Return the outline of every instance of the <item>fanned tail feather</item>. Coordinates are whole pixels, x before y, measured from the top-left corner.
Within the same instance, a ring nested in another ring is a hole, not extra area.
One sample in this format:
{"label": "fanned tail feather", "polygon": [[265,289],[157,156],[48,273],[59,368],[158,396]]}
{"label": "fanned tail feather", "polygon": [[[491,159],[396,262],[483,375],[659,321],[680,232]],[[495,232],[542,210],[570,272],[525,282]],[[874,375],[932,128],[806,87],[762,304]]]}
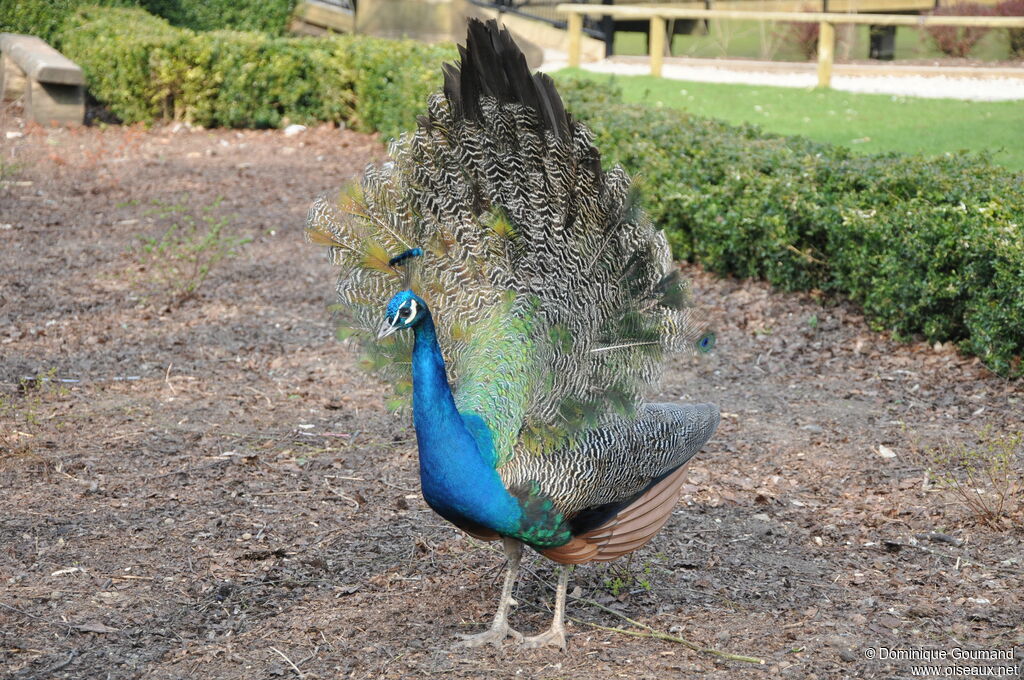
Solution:
{"label": "fanned tail feather", "polygon": [[[445,66],[445,91],[432,96],[415,132],[403,135],[391,148],[392,162],[368,169],[360,187],[314,203],[306,226],[311,242],[330,247],[332,261],[341,268],[337,290],[348,324],[370,339],[388,299],[402,286],[409,286],[430,305],[460,409],[482,415],[494,433],[500,461],[508,460],[517,447],[549,452],[612,416],[627,417],[637,412],[643,391],[660,376],[664,354],[698,348],[705,329],[670,258],[667,240],[642,212],[627,173],[619,166],[604,170],[590,131],[567,114],[549,76],[531,73],[510,35],[492,23],[471,22],[459,66]],[[395,337],[370,348],[396,385],[408,380],[408,341]],[[389,257],[418,246],[424,255],[393,267]]]}

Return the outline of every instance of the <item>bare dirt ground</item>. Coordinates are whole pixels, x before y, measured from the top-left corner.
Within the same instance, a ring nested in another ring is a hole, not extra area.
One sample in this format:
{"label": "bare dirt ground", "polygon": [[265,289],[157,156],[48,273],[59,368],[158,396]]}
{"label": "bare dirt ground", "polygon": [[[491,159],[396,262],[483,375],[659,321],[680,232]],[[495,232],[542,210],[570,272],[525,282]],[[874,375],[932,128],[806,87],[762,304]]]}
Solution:
{"label": "bare dirt ground", "polygon": [[[356,351],[332,336],[332,273],[322,254],[301,241],[304,212],[315,195],[349,180],[385,152],[377,139],[327,127],[286,138],[283,133],[94,127],[73,131],[30,128],[9,111],[0,120],[0,672],[4,678],[674,678],[686,677],[927,678],[890,651],[985,649],[1017,658],[977,663],[1015,678],[1024,657],[1024,537],[1019,509],[993,527],[938,487],[926,471],[932,447],[1022,431],[1024,385],[1000,379],[950,347],[898,343],[870,329],[852,307],[806,295],[779,294],[756,282],[719,279],[688,265],[697,296],[715,317],[720,341],[712,356],[675,360],[657,398],[716,401],[725,413],[720,431],[690,467],[686,499],[660,535],[625,564],[575,570],[568,650],[454,649],[455,634],[483,630],[496,602],[503,558],[434,516],[420,499],[410,418],[386,411],[387,388],[360,370]],[[140,245],[190,218],[227,220],[226,232],[252,240],[216,267],[193,298],[175,305]],[[517,592],[512,624],[532,634],[548,625],[552,568],[534,554]],[[701,645],[765,660],[764,665],[728,660],[663,639],[630,636],[591,625],[645,632],[607,610]]]}

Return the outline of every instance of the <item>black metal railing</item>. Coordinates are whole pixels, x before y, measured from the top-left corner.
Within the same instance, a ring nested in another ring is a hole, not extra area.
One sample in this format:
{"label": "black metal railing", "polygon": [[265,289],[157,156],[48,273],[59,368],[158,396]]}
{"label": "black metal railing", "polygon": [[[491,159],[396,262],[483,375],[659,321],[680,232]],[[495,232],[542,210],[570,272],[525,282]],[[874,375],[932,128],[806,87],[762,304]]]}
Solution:
{"label": "black metal railing", "polygon": [[319,2],[353,12],[356,10],[357,0],[318,0]]}

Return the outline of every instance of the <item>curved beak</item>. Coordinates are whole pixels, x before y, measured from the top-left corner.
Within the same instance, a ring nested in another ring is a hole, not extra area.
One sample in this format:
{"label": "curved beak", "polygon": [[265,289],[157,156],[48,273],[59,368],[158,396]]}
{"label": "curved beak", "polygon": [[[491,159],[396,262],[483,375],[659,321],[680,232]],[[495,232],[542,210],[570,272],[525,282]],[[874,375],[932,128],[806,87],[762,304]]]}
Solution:
{"label": "curved beak", "polygon": [[394,333],[398,330],[398,327],[391,322],[386,316],[378,330],[377,339],[380,340]]}

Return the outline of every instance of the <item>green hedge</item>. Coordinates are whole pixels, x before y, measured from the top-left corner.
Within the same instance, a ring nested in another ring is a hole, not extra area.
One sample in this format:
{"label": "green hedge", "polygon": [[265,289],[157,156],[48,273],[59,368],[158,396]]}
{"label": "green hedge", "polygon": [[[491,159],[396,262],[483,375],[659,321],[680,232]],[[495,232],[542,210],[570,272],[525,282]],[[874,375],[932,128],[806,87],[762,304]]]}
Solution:
{"label": "green hedge", "polygon": [[1001,374],[1022,375],[1024,350],[1024,175],[1002,169],[977,156],[855,156],[844,148],[766,134],[752,126],[737,127],[671,110],[624,104],[607,86],[565,78],[559,85],[571,110],[594,129],[601,152],[611,161],[620,162],[640,180],[653,219],[667,230],[676,257],[697,260],[717,273],[762,278],[783,289],[820,289],[858,301],[877,328],[891,329],[904,336],[920,334],[930,341],[955,341]]}
{"label": "green hedge", "polygon": [[122,6],[133,6],[139,3],[135,0],[0,0],[0,32],[8,32],[35,35],[55,46],[59,47],[58,36],[63,29],[64,22],[81,7],[89,5]]}
{"label": "green hedge", "polygon": [[64,24],[79,9],[87,6],[140,7],[169,20],[173,25],[199,31],[227,29],[264,32],[275,35],[284,33],[297,0],[0,0],[0,31],[36,35],[58,47]]}
{"label": "green hedge", "polygon": [[362,37],[289,38],[251,32],[221,31],[199,32],[173,27],[166,21],[137,9],[85,8],[70,18],[61,37],[64,53],[83,67],[91,93],[126,123],[176,119],[204,126],[273,127],[286,123],[312,123],[322,121],[344,122],[364,131],[379,131],[391,137],[413,126],[416,115],[422,111],[428,94],[441,85],[440,64],[455,57],[452,48],[427,46],[410,41],[395,41]]}
{"label": "green hedge", "polygon": [[199,31],[208,31],[224,29],[262,32],[274,35],[284,34],[298,0],[138,0],[137,4],[152,13],[167,19],[173,25]]}

